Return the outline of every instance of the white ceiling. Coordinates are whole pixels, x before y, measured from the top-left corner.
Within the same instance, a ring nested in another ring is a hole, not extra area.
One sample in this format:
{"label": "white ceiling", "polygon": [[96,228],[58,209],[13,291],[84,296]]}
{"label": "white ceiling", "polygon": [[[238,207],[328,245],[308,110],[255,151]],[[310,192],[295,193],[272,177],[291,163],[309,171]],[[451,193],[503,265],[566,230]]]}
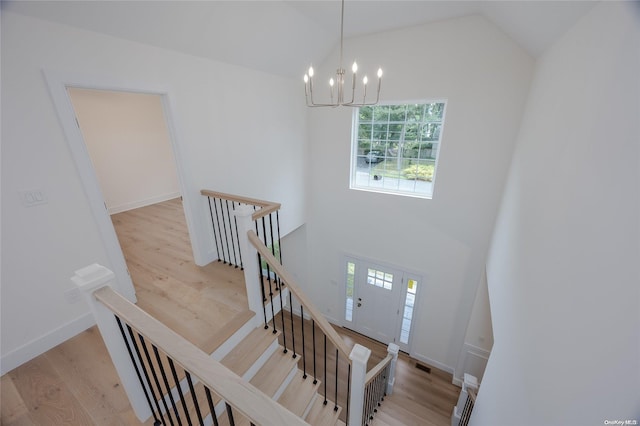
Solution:
{"label": "white ceiling", "polygon": [[[2,11],[11,11],[143,43],[252,68],[280,75],[294,77],[301,75],[310,62],[320,63],[339,42],[340,2],[335,0],[311,1],[289,0],[234,1],[22,1],[2,1]],[[468,15],[479,14],[492,21],[533,56],[537,56],[549,46],[595,3],[594,1],[508,1],[348,0],[345,5],[345,38],[374,33]]]}

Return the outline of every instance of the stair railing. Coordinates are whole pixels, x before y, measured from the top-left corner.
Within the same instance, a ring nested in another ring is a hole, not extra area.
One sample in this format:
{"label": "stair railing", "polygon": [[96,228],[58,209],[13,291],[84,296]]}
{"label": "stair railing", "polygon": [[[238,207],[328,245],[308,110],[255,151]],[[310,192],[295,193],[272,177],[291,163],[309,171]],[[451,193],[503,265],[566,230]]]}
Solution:
{"label": "stair railing", "polygon": [[[397,345],[390,345],[388,356],[384,359],[367,374],[367,364],[372,350],[358,344],[350,349],[342,338],[305,294],[290,274],[278,261],[253,231],[249,229],[247,236],[251,246],[270,267],[276,278],[289,295],[288,307],[282,303],[281,318],[274,317],[270,322],[275,331],[279,324],[280,331],[284,331],[291,326],[291,340],[289,345],[283,337],[284,352],[291,350],[293,358],[300,355],[304,378],[311,374],[314,381],[321,380],[323,389],[319,391],[323,398],[326,406],[332,398],[335,412],[339,409],[339,404],[343,404],[344,420],[347,425],[365,425],[374,413],[365,409],[377,407],[393,384],[393,376],[398,353]],[[300,310],[300,315],[294,320],[293,297]],[[305,335],[311,338],[312,344],[308,355],[305,343]],[[328,366],[327,357],[330,350],[336,364]],[[301,343],[297,346],[293,337],[297,335],[301,337]],[[288,310],[289,318],[285,318],[284,310]],[[311,336],[304,330],[311,327]],[[342,378],[342,390],[339,384]],[[320,353],[321,359],[317,359]]]}
{"label": "stair railing", "polygon": [[453,410],[452,419],[452,425],[467,426],[470,420],[477,396],[479,386],[477,378],[471,374],[465,373],[461,391],[459,395],[457,403]]}
{"label": "stair railing", "polygon": [[[340,414],[346,425],[366,425],[386,394],[390,394],[393,386],[398,349],[397,345],[389,344],[388,355],[367,374],[367,366],[371,351],[358,343],[351,349],[306,295],[290,274],[282,265],[279,218],[278,213],[281,204],[202,189],[201,194],[207,197],[215,243],[221,261],[234,265],[230,260],[234,252],[242,259],[249,309],[256,313],[262,313],[262,323],[265,329],[272,328],[274,333],[280,332],[280,342],[285,353],[291,352],[293,358],[300,357],[299,363],[305,379],[310,376],[314,383],[321,382],[320,394],[326,407],[333,403],[333,411],[344,409]],[[294,315],[294,299],[299,313]],[[232,245],[226,243],[233,240]]]}
{"label": "stair railing", "polygon": [[114,274],[105,267],[95,264],[77,271],[72,280],[85,295],[132,407],[139,420],[144,423],[153,415],[154,425],[195,424],[218,424],[218,417],[226,414],[232,426],[239,413],[255,425],[307,425],[305,422],[214,359],[127,300],[112,289]]}
{"label": "stair railing", "polygon": [[248,206],[252,211],[251,215],[256,233],[260,236],[265,245],[271,249],[273,255],[282,261],[280,250],[280,231],[279,214],[280,204],[263,200],[208,190],[201,190],[201,195],[207,197],[207,206],[211,221],[211,231],[217,259],[224,263],[237,268],[244,268],[243,255],[240,245],[237,219],[235,215],[236,209]]}

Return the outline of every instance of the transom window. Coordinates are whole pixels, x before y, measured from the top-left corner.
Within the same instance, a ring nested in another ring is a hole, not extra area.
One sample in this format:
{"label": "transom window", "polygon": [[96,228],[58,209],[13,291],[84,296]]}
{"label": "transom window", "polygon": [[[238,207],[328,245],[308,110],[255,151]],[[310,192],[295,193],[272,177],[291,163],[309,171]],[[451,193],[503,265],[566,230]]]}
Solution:
{"label": "transom window", "polygon": [[353,127],[351,181],[350,188],[380,192],[432,198],[436,171],[436,166],[440,145],[446,105],[446,101],[367,106],[354,110]]}

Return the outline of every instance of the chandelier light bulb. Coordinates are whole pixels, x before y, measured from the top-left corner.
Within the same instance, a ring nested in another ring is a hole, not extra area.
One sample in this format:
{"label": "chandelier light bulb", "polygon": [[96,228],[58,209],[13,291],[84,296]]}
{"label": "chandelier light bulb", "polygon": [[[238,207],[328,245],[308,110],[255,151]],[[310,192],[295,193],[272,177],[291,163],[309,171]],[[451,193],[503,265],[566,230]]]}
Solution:
{"label": "chandelier light bulb", "polygon": [[368,82],[368,79],[366,75],[365,75],[362,81],[363,81],[363,83],[365,86]]}
{"label": "chandelier light bulb", "polygon": [[378,79],[379,78],[381,78],[383,74],[383,72],[381,68],[379,68],[377,72]]}
{"label": "chandelier light bulb", "polygon": [[308,75],[310,78],[313,77],[314,73],[314,71],[312,67],[310,67],[309,66]]}
{"label": "chandelier light bulb", "polygon": [[308,83],[309,78],[307,74],[305,74],[303,80],[304,78],[304,82],[307,83]]}
{"label": "chandelier light bulb", "polygon": [[356,62],[354,61],[353,65],[352,66],[352,72],[355,73],[357,72],[358,67]]}
{"label": "chandelier light bulb", "polygon": [[330,78],[329,83],[329,84],[332,88],[334,85],[334,79],[332,78]]}

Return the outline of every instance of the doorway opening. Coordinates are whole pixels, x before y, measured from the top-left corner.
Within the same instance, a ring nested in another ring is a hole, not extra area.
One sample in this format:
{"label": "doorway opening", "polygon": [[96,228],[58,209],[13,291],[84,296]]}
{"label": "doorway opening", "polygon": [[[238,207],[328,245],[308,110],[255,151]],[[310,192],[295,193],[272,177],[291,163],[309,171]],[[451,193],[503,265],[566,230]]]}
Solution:
{"label": "doorway opening", "polygon": [[110,215],[169,200],[180,196],[177,172],[167,125],[160,95],[154,94],[67,87],[68,92],[82,136],[99,184],[106,207]]}
{"label": "doorway opening", "polygon": [[416,311],[416,300],[418,289],[422,284],[422,278],[399,268],[352,257],[346,257],[344,264],[344,308],[344,322],[346,327],[383,343],[395,343],[404,351],[409,353],[411,348],[411,340],[414,320]]}

